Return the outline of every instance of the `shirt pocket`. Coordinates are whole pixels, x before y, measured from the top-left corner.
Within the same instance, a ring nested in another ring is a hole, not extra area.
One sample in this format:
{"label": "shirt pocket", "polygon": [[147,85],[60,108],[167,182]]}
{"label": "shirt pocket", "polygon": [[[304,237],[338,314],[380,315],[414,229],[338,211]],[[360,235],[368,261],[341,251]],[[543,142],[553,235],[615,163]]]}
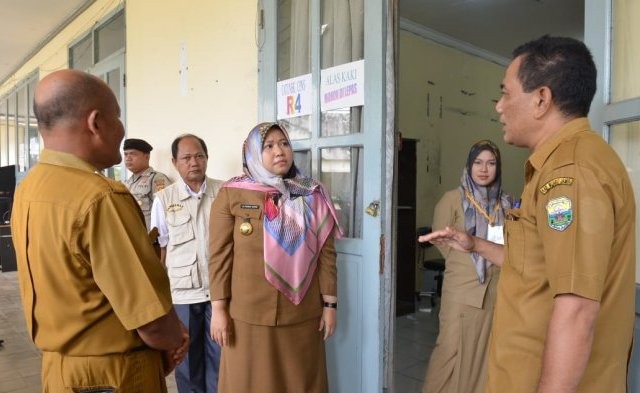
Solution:
{"label": "shirt pocket", "polygon": [[523,222],[520,218],[520,209],[516,208],[508,211],[505,221],[505,240],[507,253],[505,255],[504,266],[508,266],[520,274],[522,274],[524,270],[524,264],[525,258],[524,251],[526,247]]}
{"label": "shirt pocket", "polygon": [[[195,261],[191,261],[189,265],[181,266],[171,265],[168,269],[168,274],[171,288],[178,289],[189,289],[200,288],[202,285],[200,278],[199,269],[198,265]],[[182,262],[188,261],[185,259],[178,259]]]}
{"label": "shirt pocket", "polygon": [[177,245],[185,243],[194,239],[195,235],[191,223],[191,218],[187,211],[183,213],[177,213],[168,214],[166,218],[167,227],[169,232],[169,245]]}

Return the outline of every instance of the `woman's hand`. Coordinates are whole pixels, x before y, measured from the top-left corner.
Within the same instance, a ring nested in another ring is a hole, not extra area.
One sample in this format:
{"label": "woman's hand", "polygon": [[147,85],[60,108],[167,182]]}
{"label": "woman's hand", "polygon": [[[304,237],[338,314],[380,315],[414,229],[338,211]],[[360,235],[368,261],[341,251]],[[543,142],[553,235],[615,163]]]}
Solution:
{"label": "woman's hand", "polygon": [[230,344],[230,337],[233,335],[233,324],[227,309],[227,300],[217,300],[212,302],[212,313],[210,333],[213,340],[222,347]]}
{"label": "woman's hand", "polygon": [[333,308],[324,307],[322,316],[320,321],[320,325],[318,330],[320,331],[324,330],[324,341],[334,334],[336,326],[337,314],[337,309]]}
{"label": "woman's hand", "polygon": [[[327,307],[323,307],[323,313],[321,318],[319,327],[318,331],[324,331],[324,341],[334,334],[336,328],[337,316],[337,308]],[[329,295],[323,295],[322,300],[326,303],[337,304],[337,297]]]}

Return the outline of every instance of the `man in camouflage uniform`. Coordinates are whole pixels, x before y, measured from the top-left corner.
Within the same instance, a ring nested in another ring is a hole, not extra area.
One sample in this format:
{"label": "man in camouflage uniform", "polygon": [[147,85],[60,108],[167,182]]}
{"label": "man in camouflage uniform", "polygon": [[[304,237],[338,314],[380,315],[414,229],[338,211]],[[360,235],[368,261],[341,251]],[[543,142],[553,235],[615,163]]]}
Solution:
{"label": "man in camouflage uniform", "polygon": [[147,229],[150,230],[150,213],[153,200],[155,193],[172,183],[167,176],[149,166],[150,153],[153,148],[150,144],[143,140],[131,138],[124,141],[124,155],[126,167],[134,174],[127,180],[125,184],[140,206],[144,215]]}

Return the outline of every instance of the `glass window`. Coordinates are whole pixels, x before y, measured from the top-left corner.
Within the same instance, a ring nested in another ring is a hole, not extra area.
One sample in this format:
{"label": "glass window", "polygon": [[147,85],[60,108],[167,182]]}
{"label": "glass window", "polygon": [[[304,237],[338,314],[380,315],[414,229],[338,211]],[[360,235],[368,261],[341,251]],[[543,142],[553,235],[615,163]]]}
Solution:
{"label": "glass window", "polygon": [[[321,21],[321,68],[323,69],[363,59],[364,53],[364,7],[363,0],[337,1],[323,0],[322,4]],[[341,135],[361,132],[361,122],[362,106],[329,110],[321,112],[321,136],[327,136]]]}
{"label": "glass window", "polygon": [[614,0],[612,4],[612,33],[613,35],[611,53],[611,101],[614,102],[640,96],[640,74],[636,71],[640,63],[640,25],[637,21],[637,16],[640,15],[640,1],[636,0]]}
{"label": "glass window", "polygon": [[96,62],[102,61],[110,55],[125,47],[125,21],[124,12],[121,12],[98,28],[95,33],[95,40]]}
{"label": "glass window", "polygon": [[26,141],[27,123],[28,105],[27,86],[25,85],[17,90],[17,172],[25,172],[27,169],[27,145]]}
{"label": "glass window", "polygon": [[69,49],[69,60],[70,68],[83,70],[87,70],[92,67],[93,63],[92,50],[92,36],[93,35],[89,34]]}
{"label": "glass window", "polygon": [[[610,127],[610,144],[618,154],[626,167],[632,183],[634,191],[637,206],[640,206],[640,156],[638,153],[640,150],[640,121],[633,121],[633,122],[618,124]],[[636,214],[636,227],[640,228],[640,215]],[[640,244],[640,231],[636,231],[636,244]],[[636,282],[640,282],[640,269],[636,273]]]}
{"label": "glass window", "polygon": [[360,238],[362,234],[362,190],[363,151],[362,147],[337,147],[335,148],[325,148],[320,150],[321,161],[320,166],[321,180],[328,188],[337,213],[339,222],[345,237]]}
{"label": "glass window", "polygon": [[109,86],[117,99],[120,105],[121,84],[121,80],[120,71],[122,71],[119,68],[108,71],[106,75],[106,82]]}
{"label": "glass window", "polygon": [[7,130],[8,124],[7,103],[5,97],[0,100],[0,166],[4,166],[8,165],[8,149]]}
{"label": "glass window", "polygon": [[[309,6],[310,0],[278,0],[278,14],[277,74],[277,80],[280,81],[311,73],[310,33]],[[311,135],[311,115],[305,115],[281,120],[287,129],[292,140],[308,139]]]}
{"label": "glass window", "polygon": [[16,164],[16,134],[17,130],[16,121],[16,94],[11,94],[8,98],[8,126],[7,130],[8,136],[8,164],[12,165]]}
{"label": "glass window", "polygon": [[299,171],[301,171],[304,176],[312,177],[312,173],[311,152],[308,150],[301,151],[294,151],[294,162]]}
{"label": "glass window", "polygon": [[28,83],[28,106],[29,110],[28,112],[27,129],[28,147],[29,151],[28,164],[29,168],[36,164],[39,158],[40,146],[40,139],[38,131],[37,122],[33,109],[33,101],[35,89],[37,82],[37,78],[35,77]]}

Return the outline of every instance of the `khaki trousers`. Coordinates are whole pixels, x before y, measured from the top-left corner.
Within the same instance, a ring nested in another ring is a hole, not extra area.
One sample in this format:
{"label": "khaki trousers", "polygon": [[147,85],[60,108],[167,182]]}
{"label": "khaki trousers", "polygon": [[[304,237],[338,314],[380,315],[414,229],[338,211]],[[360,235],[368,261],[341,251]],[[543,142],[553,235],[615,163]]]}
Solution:
{"label": "khaki trousers", "polygon": [[161,353],[155,350],[146,349],[127,353],[98,356],[69,356],[54,352],[43,352],[42,367],[42,381],[43,393],[81,393],[85,392],[98,393],[148,393],[153,392],[166,393],[167,389],[163,370]]}

